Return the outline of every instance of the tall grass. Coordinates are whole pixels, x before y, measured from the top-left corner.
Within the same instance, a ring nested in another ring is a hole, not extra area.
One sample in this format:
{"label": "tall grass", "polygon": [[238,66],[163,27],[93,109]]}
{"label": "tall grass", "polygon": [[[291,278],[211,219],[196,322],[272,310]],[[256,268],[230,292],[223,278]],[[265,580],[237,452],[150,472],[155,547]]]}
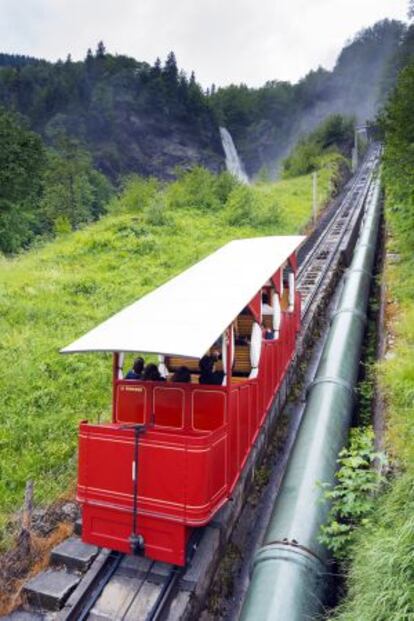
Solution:
{"label": "tall grass", "polygon": [[397,180],[386,166],[385,172],[387,199],[386,203],[387,241],[387,258],[385,274],[388,301],[386,316],[390,347],[386,357],[378,366],[378,376],[386,401],[386,419],[387,425],[385,443],[394,465],[394,475],[389,484],[387,491],[376,498],[376,509],[369,529],[361,528],[354,545],[352,561],[347,582],[349,589],[347,596],[334,617],[335,621],[414,621],[414,256],[413,252],[414,204],[408,193],[402,203]]}
{"label": "tall grass", "polygon": [[[129,303],[135,300],[231,239],[249,236],[298,232],[306,223],[311,213],[311,178],[304,177],[249,190],[256,199],[251,206],[254,223],[254,211],[262,209],[262,196],[267,195],[267,222],[258,228],[254,224],[241,221],[230,223],[223,195],[218,193],[219,206],[211,210],[183,202],[178,208],[174,203],[171,193],[185,192],[188,178],[166,187],[152,180],[146,182],[136,178],[129,180],[122,195],[110,207],[110,215],[80,231],[63,235],[54,241],[11,260],[0,259],[0,432],[0,541],[22,502],[25,481],[34,478],[37,503],[45,503],[54,499],[76,476],[77,425],[80,419],[108,418],[110,412],[111,394],[111,362],[109,354],[60,356],[59,349]],[[333,169],[328,167],[321,174],[320,185],[324,200],[328,196]],[[237,190],[233,183],[226,195]]]}
{"label": "tall grass", "polygon": [[340,621],[413,621],[414,614],[414,482],[411,474],[406,473],[395,481],[386,493],[378,499],[376,510],[370,521],[372,525],[369,529],[361,529],[355,544],[355,556],[348,580],[349,593],[334,619]]}

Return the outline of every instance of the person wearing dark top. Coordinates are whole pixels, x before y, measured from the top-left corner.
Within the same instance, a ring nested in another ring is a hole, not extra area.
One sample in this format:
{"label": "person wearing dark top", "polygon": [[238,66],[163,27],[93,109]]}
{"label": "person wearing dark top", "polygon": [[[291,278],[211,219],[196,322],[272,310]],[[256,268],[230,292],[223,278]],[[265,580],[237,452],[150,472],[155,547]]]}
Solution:
{"label": "person wearing dark top", "polygon": [[144,359],[141,357],[137,357],[134,362],[133,367],[126,375],[124,379],[129,380],[139,380],[141,379],[144,367]]}
{"label": "person wearing dark top", "polygon": [[206,355],[200,359],[199,364],[200,371],[199,382],[201,384],[206,384],[221,385],[223,381],[224,375],[224,371],[215,371],[214,369],[215,357]]}
{"label": "person wearing dark top", "polygon": [[164,379],[160,374],[158,369],[156,365],[152,363],[149,363],[145,368],[142,378],[142,380],[147,381],[165,381],[165,377]]}
{"label": "person wearing dark top", "polygon": [[180,366],[173,375],[171,382],[187,383],[191,382],[191,374],[189,369],[185,366]]}

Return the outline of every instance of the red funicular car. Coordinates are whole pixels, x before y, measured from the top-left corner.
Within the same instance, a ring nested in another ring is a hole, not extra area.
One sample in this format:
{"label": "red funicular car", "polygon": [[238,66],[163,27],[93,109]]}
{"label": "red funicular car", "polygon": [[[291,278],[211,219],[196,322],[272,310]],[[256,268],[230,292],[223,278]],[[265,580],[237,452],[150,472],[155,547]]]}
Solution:
{"label": "red funicular car", "polygon": [[[300,298],[295,289],[296,251],[304,238],[274,236],[233,241],[101,324],[61,351],[65,353],[90,352],[113,352],[113,422],[99,424],[81,423],[79,435],[79,468],[77,496],[82,508],[83,540],[127,553],[141,552],[150,558],[179,565],[185,565],[187,543],[194,528],[206,525],[231,495],[294,352],[296,335],[300,324]],[[157,353],[163,381],[125,380],[123,373],[123,358],[126,352]],[[223,371],[222,385],[199,383],[199,359],[212,349],[222,352],[218,365]],[[171,382],[172,373],[184,364],[191,372],[191,383]]]}

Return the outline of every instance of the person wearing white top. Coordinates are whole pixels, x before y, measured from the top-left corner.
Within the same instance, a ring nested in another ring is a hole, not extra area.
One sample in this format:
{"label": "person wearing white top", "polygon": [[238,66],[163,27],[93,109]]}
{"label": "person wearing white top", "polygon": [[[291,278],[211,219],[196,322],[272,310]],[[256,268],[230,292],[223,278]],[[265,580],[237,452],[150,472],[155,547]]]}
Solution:
{"label": "person wearing white top", "polygon": [[271,305],[270,307],[269,301],[268,294],[263,292],[262,297],[262,315],[273,315],[273,309]]}

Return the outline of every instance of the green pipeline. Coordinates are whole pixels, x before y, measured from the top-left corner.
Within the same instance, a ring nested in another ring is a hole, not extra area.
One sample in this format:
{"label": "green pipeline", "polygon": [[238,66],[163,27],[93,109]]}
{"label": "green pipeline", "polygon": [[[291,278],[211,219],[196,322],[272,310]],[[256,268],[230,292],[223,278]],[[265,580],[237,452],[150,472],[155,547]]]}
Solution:
{"label": "green pipeline", "polygon": [[324,499],[320,483],[334,484],[338,452],[346,445],[354,404],[354,393],[365,327],[372,271],[374,265],[381,209],[380,182],[375,180],[367,198],[367,206],[351,264],[347,271],[337,310],[334,314],[315,379],[309,388],[304,415],[279,493],[275,502],[263,545],[255,555],[251,581],[240,617],[241,621],[307,621],[320,618],[329,588],[329,555],[318,539],[320,528],[326,521],[329,505]]}

